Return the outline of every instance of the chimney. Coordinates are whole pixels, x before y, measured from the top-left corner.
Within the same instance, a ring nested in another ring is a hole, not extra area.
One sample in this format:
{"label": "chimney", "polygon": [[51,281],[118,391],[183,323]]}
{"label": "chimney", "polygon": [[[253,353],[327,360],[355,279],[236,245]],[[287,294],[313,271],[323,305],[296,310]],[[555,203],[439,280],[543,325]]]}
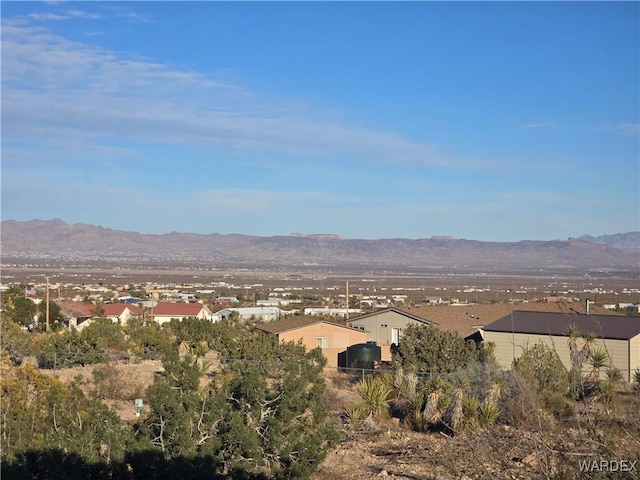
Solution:
{"label": "chimney", "polygon": [[590,313],[590,302],[591,304],[590,300],[587,299],[586,302],[586,314],[589,315]]}

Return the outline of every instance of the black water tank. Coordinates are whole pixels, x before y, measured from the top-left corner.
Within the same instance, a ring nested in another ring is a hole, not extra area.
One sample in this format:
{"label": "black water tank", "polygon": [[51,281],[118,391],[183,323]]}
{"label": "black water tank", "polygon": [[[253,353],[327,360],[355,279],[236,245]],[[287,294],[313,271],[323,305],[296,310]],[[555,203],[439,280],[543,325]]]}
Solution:
{"label": "black water tank", "polygon": [[357,344],[347,347],[346,363],[348,368],[358,368],[373,369],[376,362],[381,362],[381,348],[374,342],[368,342],[366,343]]}

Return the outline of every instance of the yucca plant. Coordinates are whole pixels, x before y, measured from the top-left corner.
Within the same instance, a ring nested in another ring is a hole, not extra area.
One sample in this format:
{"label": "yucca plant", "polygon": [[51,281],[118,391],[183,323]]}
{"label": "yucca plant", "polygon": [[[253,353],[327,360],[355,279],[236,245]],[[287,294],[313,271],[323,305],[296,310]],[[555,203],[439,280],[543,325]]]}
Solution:
{"label": "yucca plant", "polygon": [[440,376],[436,376],[429,379],[426,386],[427,396],[425,408],[423,412],[423,417],[426,424],[435,424],[441,420],[443,413],[442,409],[443,405],[441,401],[445,393],[449,391],[451,387],[449,383]]}
{"label": "yucca plant", "polygon": [[367,406],[361,403],[355,405],[350,409],[345,412],[347,417],[351,423],[357,423],[365,419],[369,414],[369,410]]}
{"label": "yucca plant", "polygon": [[479,410],[481,403],[479,399],[475,396],[468,396],[463,398],[462,404],[463,414],[463,418],[466,425],[473,427],[477,426],[479,414]]}
{"label": "yucca plant", "polygon": [[423,410],[425,406],[425,396],[421,393],[416,393],[409,401],[410,408],[408,413],[404,420],[406,425],[410,428],[414,430],[421,431],[424,429],[425,424],[423,416]]}
{"label": "yucca plant", "polygon": [[456,379],[453,385],[453,407],[451,411],[449,422],[451,429],[455,432],[460,425],[464,414],[463,403],[464,395],[471,385],[467,378],[462,377],[457,379]]}
{"label": "yucca plant", "polygon": [[590,353],[588,359],[588,363],[592,366],[592,370],[589,376],[589,380],[593,381],[597,381],[600,376],[600,370],[608,364],[609,357],[607,351],[601,348],[594,348]]}
{"label": "yucca plant", "polygon": [[494,380],[486,392],[485,402],[493,405],[497,405],[501,397],[502,393],[502,389],[505,383],[505,381],[501,378]]}
{"label": "yucca plant", "polygon": [[392,390],[385,378],[377,378],[369,377],[362,380],[357,387],[357,391],[363,401],[364,405],[368,410],[369,415],[375,418],[388,412],[390,400],[388,397]]}
{"label": "yucca plant", "polygon": [[496,421],[500,414],[500,408],[495,404],[486,402],[482,402],[478,409],[478,419],[481,425],[486,426],[493,424]]}
{"label": "yucca plant", "polygon": [[619,383],[623,381],[623,377],[622,372],[619,368],[612,366],[610,368],[606,370],[606,372],[607,380],[615,384]]}
{"label": "yucca plant", "polygon": [[402,398],[410,400],[416,395],[417,388],[418,382],[418,378],[416,374],[412,372],[406,373],[400,368],[396,372],[394,380],[394,385],[397,389],[399,394]]}

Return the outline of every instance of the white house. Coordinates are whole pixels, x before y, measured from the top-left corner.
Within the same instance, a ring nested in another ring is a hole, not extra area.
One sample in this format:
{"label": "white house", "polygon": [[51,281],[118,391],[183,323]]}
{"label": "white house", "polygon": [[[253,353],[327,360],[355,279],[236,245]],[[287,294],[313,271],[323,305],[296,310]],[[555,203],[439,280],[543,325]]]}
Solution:
{"label": "white house", "polygon": [[270,322],[282,318],[285,312],[283,312],[280,308],[272,306],[258,306],[254,307],[226,308],[215,313],[214,316],[219,320],[228,318],[233,312],[237,312],[241,321],[257,321]]}
{"label": "white house", "polygon": [[194,317],[200,319],[205,319],[211,321],[216,321],[216,320],[207,306],[200,303],[182,303],[158,302],[151,310],[152,317],[157,323],[162,324],[170,321],[174,318],[180,320],[186,317]]}

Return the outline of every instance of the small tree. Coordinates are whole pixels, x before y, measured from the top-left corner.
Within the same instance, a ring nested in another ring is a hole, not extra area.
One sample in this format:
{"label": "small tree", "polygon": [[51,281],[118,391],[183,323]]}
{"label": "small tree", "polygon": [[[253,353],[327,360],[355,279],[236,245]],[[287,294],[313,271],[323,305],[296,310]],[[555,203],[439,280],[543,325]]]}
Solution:
{"label": "small tree", "polygon": [[216,328],[221,335],[215,344],[222,349],[218,353],[228,360],[214,380],[205,379],[205,370],[190,355],[181,360],[176,354],[166,359],[164,375],[157,378],[147,393],[151,410],[141,429],[147,441],[169,458],[184,456],[195,459],[207,456],[214,459],[214,474],[233,478],[252,475],[270,478],[304,478],[311,474],[337,439],[335,427],[327,416],[327,408],[322,399],[324,384],[322,370],[326,362],[319,348],[307,353],[300,343],[279,343],[277,338],[257,332],[249,325],[222,325]]}
{"label": "small tree", "polygon": [[17,364],[21,362],[24,356],[30,353],[32,348],[32,336],[15,323],[7,319],[3,312],[0,318],[0,332],[1,336],[0,347],[0,351],[3,355],[7,355],[13,363]]}
{"label": "small tree", "polygon": [[29,298],[23,296],[17,296],[13,298],[11,303],[7,308],[7,312],[11,320],[20,325],[25,326],[33,326],[37,310],[36,304]]}

